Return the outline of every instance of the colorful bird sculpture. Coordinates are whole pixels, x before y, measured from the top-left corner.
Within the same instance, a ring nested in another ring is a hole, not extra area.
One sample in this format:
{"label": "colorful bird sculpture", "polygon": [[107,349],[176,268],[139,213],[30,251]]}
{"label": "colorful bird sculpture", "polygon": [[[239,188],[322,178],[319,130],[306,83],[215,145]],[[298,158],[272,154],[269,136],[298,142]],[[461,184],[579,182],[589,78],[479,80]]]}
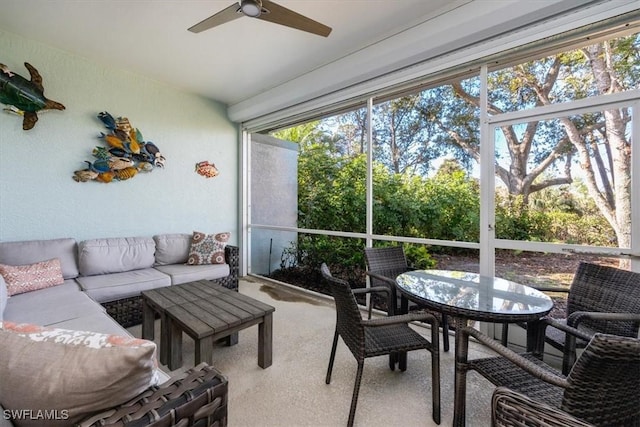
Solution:
{"label": "colorful bird sculpture", "polygon": [[0,102],[7,105],[13,106],[23,112],[23,129],[28,130],[33,128],[38,119],[37,112],[43,110],[64,110],[65,108],[63,104],[47,99],[44,95],[44,89],[42,83],[42,78],[36,69],[28,63],[23,63],[29,72],[31,77],[30,81],[19,75],[9,70],[6,65],[0,63]]}

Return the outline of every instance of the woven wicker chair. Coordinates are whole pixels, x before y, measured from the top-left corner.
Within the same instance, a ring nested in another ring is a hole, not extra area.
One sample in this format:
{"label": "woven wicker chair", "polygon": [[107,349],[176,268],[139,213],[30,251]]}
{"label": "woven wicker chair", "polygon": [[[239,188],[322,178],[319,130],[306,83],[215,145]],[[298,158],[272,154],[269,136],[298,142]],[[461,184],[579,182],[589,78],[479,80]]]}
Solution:
{"label": "woven wicker chair", "polygon": [[[523,394],[533,400],[559,409],[574,417],[597,426],[640,426],[640,399],[637,389],[640,382],[640,339],[595,333],[567,377],[530,354],[518,354],[473,328],[467,327],[461,330],[462,344],[457,350],[456,363],[455,417],[460,425],[464,423],[466,380],[467,371],[474,370],[497,386],[504,386]],[[499,356],[472,360],[467,359],[469,336],[474,338],[500,355]]]}
{"label": "woven wicker chair", "polygon": [[[563,351],[563,374],[568,374],[576,359],[576,348],[584,348],[588,340],[577,339],[571,332],[577,329],[592,336],[597,332],[622,336],[637,337],[640,329],[640,273],[633,272],[611,267],[582,262],[578,267],[571,285],[568,291],[566,319],[555,319],[548,316],[543,321],[544,341],[559,350]],[[558,288],[537,288],[543,291],[558,291]]]}
{"label": "woven wicker chair", "polygon": [[[389,314],[398,313],[399,309],[398,301],[400,296],[396,293],[395,278],[399,275],[406,272],[416,270],[408,265],[407,260],[402,246],[388,246],[390,247],[369,248],[365,248],[365,258],[367,269],[366,274],[370,277],[371,287],[382,286],[386,286],[391,290],[393,305],[389,310]],[[436,313],[442,328],[442,335],[443,349],[445,352],[449,351],[449,329],[447,316],[442,313]],[[371,316],[371,305],[369,308],[369,319]],[[410,305],[417,306],[415,303],[409,302]]]}
{"label": "woven wicker chair", "polygon": [[505,387],[498,387],[494,392],[492,398],[492,427],[519,427],[523,426],[532,427],[594,427],[593,425],[576,418],[561,410],[535,401],[520,393],[514,391]]}
{"label": "woven wicker chair", "polygon": [[[388,293],[388,287],[364,288],[352,291],[347,282],[332,276],[326,264],[322,263],[321,270],[323,277],[329,282],[335,301],[337,319],[330,359],[326,377],[326,384],[330,384],[335,356],[339,335],[357,360],[358,365],[348,421],[348,427],[353,425],[365,358],[423,349],[427,350],[431,353],[432,383],[432,419],[440,425],[440,379],[438,333],[438,320],[432,315],[427,313],[411,314],[363,320],[353,292],[374,292],[379,291]],[[426,339],[409,327],[408,323],[413,321],[421,321],[428,322],[431,326],[431,343]],[[400,364],[400,370],[406,370],[406,365]]]}

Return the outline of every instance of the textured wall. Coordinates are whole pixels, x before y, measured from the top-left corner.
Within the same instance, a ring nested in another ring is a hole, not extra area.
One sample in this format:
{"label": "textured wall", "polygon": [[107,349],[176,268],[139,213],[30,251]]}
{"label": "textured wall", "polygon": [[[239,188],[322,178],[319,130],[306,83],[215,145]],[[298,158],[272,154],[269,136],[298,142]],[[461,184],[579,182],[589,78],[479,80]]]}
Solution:
{"label": "textured wall", "polygon": [[[40,119],[31,131],[23,131],[20,117],[0,111],[0,241],[64,237],[77,238],[143,236],[166,232],[190,232],[197,230],[208,232],[232,231],[232,242],[237,242],[238,166],[238,128],[227,119],[224,105],[119,69],[105,57],[104,64],[93,63],[63,51],[39,44],[0,30],[0,62],[25,78],[30,77],[22,62],[32,63],[42,76],[46,96],[65,105],[66,111],[46,111],[39,114]],[[144,140],[156,143],[166,158],[166,168],[139,175],[130,180],[105,184],[95,182],[77,183],[72,179],[73,171],[84,168],[84,161],[93,159],[90,151],[103,143],[96,137],[105,128],[95,115],[105,110],[116,116],[125,116],[143,133]],[[219,177],[206,179],[194,172],[195,163],[204,160],[214,161],[220,171]],[[185,64],[185,78],[188,78],[188,64]]]}
{"label": "textured wall", "polygon": [[[297,227],[298,207],[298,189],[297,176],[298,144],[287,141],[283,141],[266,135],[252,134],[251,159],[251,222],[255,224]],[[257,229],[251,229],[251,261],[250,272],[257,274],[267,274],[279,268],[283,250],[290,247],[291,243],[297,241],[297,233],[292,232]]]}

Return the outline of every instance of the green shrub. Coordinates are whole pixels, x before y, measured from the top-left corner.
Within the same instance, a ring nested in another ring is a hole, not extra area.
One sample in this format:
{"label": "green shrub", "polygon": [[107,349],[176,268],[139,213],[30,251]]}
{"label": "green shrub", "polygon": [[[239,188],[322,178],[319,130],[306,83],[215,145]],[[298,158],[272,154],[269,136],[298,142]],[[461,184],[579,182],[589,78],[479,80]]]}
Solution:
{"label": "green shrub", "polygon": [[415,268],[420,269],[430,269],[436,267],[437,261],[431,257],[427,249],[424,245],[406,244],[405,243],[404,248],[405,254],[409,265]]}

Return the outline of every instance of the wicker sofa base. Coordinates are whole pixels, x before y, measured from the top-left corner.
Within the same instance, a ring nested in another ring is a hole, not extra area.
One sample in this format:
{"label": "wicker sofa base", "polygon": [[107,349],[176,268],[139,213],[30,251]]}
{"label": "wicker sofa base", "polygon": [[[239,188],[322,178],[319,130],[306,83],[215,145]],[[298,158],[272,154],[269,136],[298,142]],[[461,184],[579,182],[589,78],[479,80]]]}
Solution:
{"label": "wicker sofa base", "polygon": [[[137,325],[142,323],[142,297],[139,295],[133,297],[125,298],[101,304],[106,310],[107,314],[117,321],[121,325],[126,328],[132,326]],[[230,274],[225,277],[213,280],[211,282],[224,286],[230,289],[238,290],[239,260],[239,248],[227,245],[225,249],[225,257],[230,269]]]}
{"label": "wicker sofa base", "polygon": [[122,326],[126,328],[132,326],[142,323],[142,299],[141,295],[122,299],[119,300],[101,304],[106,310],[107,314],[115,320]]}
{"label": "wicker sofa base", "polygon": [[167,426],[220,427],[227,426],[228,380],[218,371],[210,365],[203,363],[173,378],[163,385],[151,387],[135,398],[128,402],[86,419],[79,423],[79,427],[118,426],[125,426],[129,427],[146,426],[162,427]]}

